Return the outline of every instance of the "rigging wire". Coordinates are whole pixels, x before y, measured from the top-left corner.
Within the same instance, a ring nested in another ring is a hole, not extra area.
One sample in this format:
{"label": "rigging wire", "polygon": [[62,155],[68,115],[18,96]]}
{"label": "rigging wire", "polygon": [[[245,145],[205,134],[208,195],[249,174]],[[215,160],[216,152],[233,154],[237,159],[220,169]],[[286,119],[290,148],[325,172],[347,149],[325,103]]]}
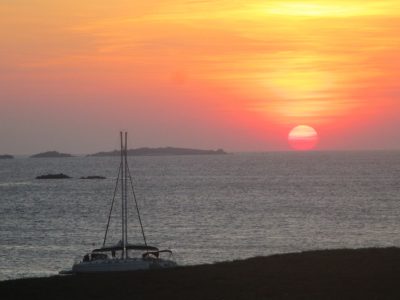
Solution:
{"label": "rigging wire", "polygon": [[106,241],[109,227],[110,223],[111,217],[112,212],[115,201],[116,193],[118,188],[118,184],[120,176],[121,168],[122,167],[121,164],[120,164],[118,172],[117,181],[115,187],[112,201],[110,211],[108,216],[108,220],[107,224],[104,238],[103,243],[103,248],[105,245]]}
{"label": "rigging wire", "polygon": [[135,191],[134,189],[132,177],[130,171],[129,166],[127,166],[127,169],[130,181],[131,187],[132,190],[135,203],[136,210],[138,215],[138,219],[140,224],[141,229],[143,238],[144,240],[145,246],[147,246],[147,242],[143,226],[140,215],[140,213],[137,200]]}
{"label": "rigging wire", "polygon": [[124,185],[124,180],[126,181],[128,176],[129,179],[133,195],[136,210],[141,229],[142,236],[145,244],[147,247],[147,241],[144,230],[143,224],[141,219],[140,212],[134,188],[133,181],[127,160],[127,147],[126,143],[127,139],[125,141],[125,145],[122,144],[122,131],[121,134],[121,162],[119,166],[118,174],[112,201],[107,223],[106,230],[103,242],[103,248],[105,245],[109,228],[112,212],[114,206],[116,195],[118,188],[120,177],[121,179],[122,197],[123,215],[122,228],[123,240],[127,241],[127,200],[126,202],[127,195],[127,191],[125,183]]}

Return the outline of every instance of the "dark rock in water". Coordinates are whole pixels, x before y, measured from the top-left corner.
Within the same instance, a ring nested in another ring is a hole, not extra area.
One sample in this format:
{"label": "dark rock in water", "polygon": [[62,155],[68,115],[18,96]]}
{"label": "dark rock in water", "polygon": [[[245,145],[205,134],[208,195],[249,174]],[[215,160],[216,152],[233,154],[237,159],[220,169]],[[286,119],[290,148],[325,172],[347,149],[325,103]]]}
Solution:
{"label": "dark rock in water", "polygon": [[2,155],[0,155],[0,159],[13,159],[14,157],[14,156],[6,154]]}
{"label": "dark rock in water", "polygon": [[56,151],[48,151],[46,152],[40,153],[30,156],[30,158],[59,158],[68,157],[72,157],[72,154],[60,153]]}
{"label": "dark rock in water", "polygon": [[36,179],[70,179],[71,177],[62,173],[58,173],[60,174],[50,174],[38,176],[37,175]]}
{"label": "dark rock in water", "polygon": [[[129,156],[155,156],[178,155],[209,155],[228,154],[224,150],[220,149],[216,150],[202,150],[198,149],[180,148],[171,147],[151,148],[144,148],[130,149],[126,151]],[[90,156],[120,156],[120,150],[115,150],[113,151],[105,152],[101,152],[89,155]]]}
{"label": "dark rock in water", "polygon": [[106,179],[106,177],[100,176],[89,176],[85,177],[81,177],[80,179]]}

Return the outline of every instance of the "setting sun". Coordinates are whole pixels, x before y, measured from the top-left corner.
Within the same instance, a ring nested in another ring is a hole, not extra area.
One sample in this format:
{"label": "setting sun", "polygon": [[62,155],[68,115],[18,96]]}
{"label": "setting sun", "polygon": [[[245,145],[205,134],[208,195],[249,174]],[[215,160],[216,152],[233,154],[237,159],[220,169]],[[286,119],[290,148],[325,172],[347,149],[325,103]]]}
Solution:
{"label": "setting sun", "polygon": [[318,134],[315,129],[309,126],[305,125],[300,125],[298,126],[297,126],[291,130],[288,136],[288,140],[292,148],[296,150],[304,151],[311,150],[315,148],[318,142]]}

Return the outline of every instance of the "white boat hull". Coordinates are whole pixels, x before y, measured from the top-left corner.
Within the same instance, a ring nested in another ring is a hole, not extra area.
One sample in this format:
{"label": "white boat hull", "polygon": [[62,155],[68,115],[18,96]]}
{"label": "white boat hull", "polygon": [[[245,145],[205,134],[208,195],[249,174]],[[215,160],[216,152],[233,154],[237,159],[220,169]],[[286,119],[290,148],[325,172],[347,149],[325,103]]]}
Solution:
{"label": "white boat hull", "polygon": [[124,259],[111,259],[99,260],[84,262],[80,262],[73,265],[72,272],[77,274],[82,273],[92,273],[115,272],[121,272],[141,270],[145,270],[176,267],[177,265],[174,261],[163,259],[154,259],[132,258]]}

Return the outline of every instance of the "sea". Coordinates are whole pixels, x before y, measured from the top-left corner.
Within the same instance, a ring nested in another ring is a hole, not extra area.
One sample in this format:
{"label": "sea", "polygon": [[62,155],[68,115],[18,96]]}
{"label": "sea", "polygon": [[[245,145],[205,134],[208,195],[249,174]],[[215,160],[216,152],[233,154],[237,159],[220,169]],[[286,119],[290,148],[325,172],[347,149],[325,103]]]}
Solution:
{"label": "sea", "polygon": [[[283,253],[320,249],[400,246],[400,151],[367,151],[363,152],[299,152],[235,153],[224,155],[171,156],[144,156],[128,158],[136,195],[148,244],[173,251],[175,260],[181,265],[205,264]],[[10,160],[0,160],[0,280],[55,275],[61,270],[70,269],[74,262],[93,249],[102,245],[118,172],[119,158],[78,156],[69,158],[36,158],[20,157]],[[107,244],[117,243],[121,239],[120,220],[121,206],[118,192],[112,212]],[[143,243],[134,202],[129,198],[129,243]],[[49,173],[63,173],[73,177],[69,179],[38,180],[34,177]],[[92,175],[105,176],[104,180],[84,180],[79,177]]]}

